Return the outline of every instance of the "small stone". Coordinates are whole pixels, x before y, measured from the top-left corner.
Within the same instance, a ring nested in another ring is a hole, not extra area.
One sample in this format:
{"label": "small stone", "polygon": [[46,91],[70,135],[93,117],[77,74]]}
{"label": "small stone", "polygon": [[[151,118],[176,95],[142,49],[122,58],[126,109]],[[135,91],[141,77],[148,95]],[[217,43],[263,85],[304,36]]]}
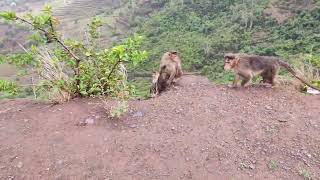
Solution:
{"label": "small stone", "polygon": [[8,176],[8,180],[14,180],[15,178],[15,176]]}
{"label": "small stone", "polygon": [[307,154],[308,158],[311,158],[313,156],[311,154]]}
{"label": "small stone", "polygon": [[137,125],[135,124],[130,124],[129,127],[132,128],[137,128]]}
{"label": "small stone", "polygon": [[287,122],[287,120],[285,119],[280,119],[277,121],[282,122]]}
{"label": "small stone", "polygon": [[270,106],[266,106],[267,111],[268,110],[272,110],[272,107]]}
{"label": "small stone", "polygon": [[255,166],[252,164],[250,164],[249,167],[251,169],[255,169]]}
{"label": "small stone", "polygon": [[24,122],[27,123],[29,122],[29,119],[24,119]]}
{"label": "small stone", "polygon": [[133,117],[143,117],[144,115],[144,113],[140,111],[135,112],[132,116]]}
{"label": "small stone", "polygon": [[82,121],[80,122],[79,122],[75,125],[80,126],[86,126],[88,124],[86,122]]}
{"label": "small stone", "polygon": [[91,118],[87,118],[85,121],[86,124],[90,125],[94,124],[95,120],[94,119],[90,117]]}
{"label": "small stone", "polygon": [[65,162],[62,160],[58,160],[57,163],[59,165],[61,165]]}
{"label": "small stone", "polygon": [[175,130],[175,127],[172,127],[171,130]]}
{"label": "small stone", "polygon": [[17,166],[18,168],[22,168],[23,167],[23,163],[22,162],[18,162]]}

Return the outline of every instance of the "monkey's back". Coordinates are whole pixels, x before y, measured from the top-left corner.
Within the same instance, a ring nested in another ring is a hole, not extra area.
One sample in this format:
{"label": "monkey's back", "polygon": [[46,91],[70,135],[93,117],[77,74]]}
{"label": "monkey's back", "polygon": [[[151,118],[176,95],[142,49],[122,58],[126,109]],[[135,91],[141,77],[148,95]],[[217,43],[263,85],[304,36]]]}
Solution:
{"label": "monkey's back", "polygon": [[262,71],[268,69],[273,69],[279,67],[278,58],[276,57],[258,56],[252,55],[242,55],[241,57],[240,55],[241,61],[245,61],[244,64],[244,66],[247,66],[247,68],[251,69],[254,71]]}

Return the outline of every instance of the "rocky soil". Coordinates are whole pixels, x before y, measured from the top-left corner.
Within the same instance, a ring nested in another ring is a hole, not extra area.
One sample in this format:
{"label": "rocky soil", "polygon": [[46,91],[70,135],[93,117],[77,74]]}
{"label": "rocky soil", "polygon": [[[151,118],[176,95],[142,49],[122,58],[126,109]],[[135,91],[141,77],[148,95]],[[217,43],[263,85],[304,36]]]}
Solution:
{"label": "rocky soil", "polygon": [[229,180],[252,179],[319,179],[320,175],[320,96],[309,96],[298,93],[284,87],[275,89],[258,86],[247,88],[231,89],[224,86],[213,86],[206,78],[195,76],[184,76],[176,88],[169,91],[156,98],[143,101],[130,101],[130,111],[121,119],[110,119],[105,108],[109,108],[116,103],[112,101],[106,106],[97,99],[77,99],[65,104],[52,106],[53,105],[27,100],[12,100],[2,101],[0,105],[0,179],[54,179],[67,180],[71,179],[96,180],[103,180],[108,179],[121,180],[162,179],[166,180],[187,179],[203,180],[224,179]]}

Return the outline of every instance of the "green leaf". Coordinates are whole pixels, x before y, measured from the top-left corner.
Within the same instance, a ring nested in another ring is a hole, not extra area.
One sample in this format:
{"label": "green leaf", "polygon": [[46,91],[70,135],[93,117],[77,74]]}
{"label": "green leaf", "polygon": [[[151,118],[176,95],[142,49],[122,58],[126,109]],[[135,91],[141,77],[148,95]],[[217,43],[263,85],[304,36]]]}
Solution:
{"label": "green leaf", "polygon": [[13,12],[5,11],[7,12],[0,12],[0,17],[6,20],[11,21],[16,19],[17,18],[15,13]]}
{"label": "green leaf", "polygon": [[46,4],[43,9],[42,11],[49,14],[52,14],[52,7],[50,5]]}
{"label": "green leaf", "polygon": [[87,52],[84,54],[88,57],[92,55],[92,53],[88,51],[89,52]]}

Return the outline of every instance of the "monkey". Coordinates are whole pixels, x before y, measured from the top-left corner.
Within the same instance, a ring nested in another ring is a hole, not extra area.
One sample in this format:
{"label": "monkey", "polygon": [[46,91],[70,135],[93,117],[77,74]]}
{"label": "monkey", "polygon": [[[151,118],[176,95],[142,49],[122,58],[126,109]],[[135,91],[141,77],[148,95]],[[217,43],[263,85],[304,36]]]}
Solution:
{"label": "monkey", "polygon": [[[160,71],[159,69],[160,77],[162,77],[164,79],[168,79],[167,83],[169,87],[174,81],[175,80],[179,78],[183,75],[181,64],[181,60],[179,56],[178,55],[177,51],[171,51],[164,53],[164,54],[161,59],[160,66]],[[168,76],[170,77],[165,77]]]}
{"label": "monkey", "polygon": [[294,69],[290,65],[284,61],[276,57],[260,56],[256,55],[240,54],[227,53],[224,57],[224,69],[227,71],[232,71],[236,74],[233,82],[232,87],[237,87],[242,78],[241,86],[246,87],[250,85],[254,76],[260,75],[262,78],[261,82],[271,84],[274,88],[278,83],[276,78],[281,67],[285,68],[292,75],[303,83],[312,88],[320,91],[320,89],[307,82],[307,81],[298,76]]}
{"label": "monkey", "polygon": [[172,86],[172,84],[176,83],[178,79],[182,77],[183,73],[181,65],[181,60],[179,56],[178,55],[177,51],[169,51],[165,53],[164,53],[161,59],[159,72],[157,72],[153,74],[152,85],[150,89],[150,93],[154,96],[158,95],[159,94],[163,91]]}

